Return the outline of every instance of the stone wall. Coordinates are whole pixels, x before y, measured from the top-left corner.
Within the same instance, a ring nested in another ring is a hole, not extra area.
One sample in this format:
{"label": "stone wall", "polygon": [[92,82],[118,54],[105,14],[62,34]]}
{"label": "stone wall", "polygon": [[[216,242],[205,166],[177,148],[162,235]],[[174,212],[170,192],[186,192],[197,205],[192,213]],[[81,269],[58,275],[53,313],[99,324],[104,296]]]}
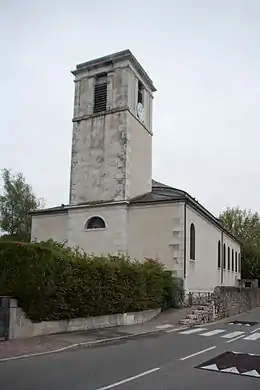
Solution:
{"label": "stone wall", "polygon": [[27,318],[23,310],[18,305],[16,299],[10,299],[10,311],[9,334],[9,339],[27,338],[41,335],[45,335],[59,333],[97,329],[107,327],[140,324],[146,322],[157,315],[161,310],[160,308],[152,310],[148,310],[140,312],[126,313],[100,316],[96,317],[79,318],[56,321],[44,321],[36,323]]}
{"label": "stone wall", "polygon": [[220,286],[215,288],[214,292],[215,308],[216,318],[219,319],[227,317],[251,310],[255,308],[260,306],[260,289],[256,288],[244,288],[224,286]]}

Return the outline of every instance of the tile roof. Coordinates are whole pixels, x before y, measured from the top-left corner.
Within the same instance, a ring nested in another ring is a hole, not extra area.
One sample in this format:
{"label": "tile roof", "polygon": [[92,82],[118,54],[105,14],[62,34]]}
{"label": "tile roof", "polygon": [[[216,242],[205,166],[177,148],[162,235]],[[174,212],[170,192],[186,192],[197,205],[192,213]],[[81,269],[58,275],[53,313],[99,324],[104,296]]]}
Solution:
{"label": "tile roof", "polygon": [[130,203],[143,203],[150,202],[163,201],[167,201],[183,199],[187,196],[186,192],[179,189],[174,188],[167,185],[154,180],[152,180],[152,191],[137,197],[130,199]]}

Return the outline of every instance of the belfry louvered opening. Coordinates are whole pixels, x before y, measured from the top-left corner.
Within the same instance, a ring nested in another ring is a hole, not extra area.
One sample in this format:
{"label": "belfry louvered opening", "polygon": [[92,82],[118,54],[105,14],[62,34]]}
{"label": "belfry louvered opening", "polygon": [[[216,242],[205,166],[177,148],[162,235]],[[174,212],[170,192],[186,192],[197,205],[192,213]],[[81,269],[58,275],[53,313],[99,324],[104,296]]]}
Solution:
{"label": "belfry louvered opening", "polygon": [[107,75],[103,75],[96,76],[96,80],[94,94],[94,108],[93,112],[96,113],[103,112],[101,111],[106,111],[107,105]]}

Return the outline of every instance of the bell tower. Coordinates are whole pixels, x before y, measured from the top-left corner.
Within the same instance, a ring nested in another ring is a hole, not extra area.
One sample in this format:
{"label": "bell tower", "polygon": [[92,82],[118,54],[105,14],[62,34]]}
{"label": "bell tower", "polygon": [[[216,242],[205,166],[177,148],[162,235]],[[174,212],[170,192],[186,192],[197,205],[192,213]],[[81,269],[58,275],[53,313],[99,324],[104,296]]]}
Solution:
{"label": "bell tower", "polygon": [[71,167],[70,190],[70,204],[74,205],[89,202],[112,201],[124,201],[151,191],[152,181],[152,112],[153,94],[156,90],[151,80],[140,64],[129,50],[120,52],[79,64],[72,73],[75,77],[75,87]]}

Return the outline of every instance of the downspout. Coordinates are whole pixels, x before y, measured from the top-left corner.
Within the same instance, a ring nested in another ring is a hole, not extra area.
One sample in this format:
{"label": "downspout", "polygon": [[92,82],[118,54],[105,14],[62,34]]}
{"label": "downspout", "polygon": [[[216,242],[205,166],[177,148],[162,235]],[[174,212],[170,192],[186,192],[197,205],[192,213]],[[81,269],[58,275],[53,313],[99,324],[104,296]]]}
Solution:
{"label": "downspout", "polygon": [[224,271],[223,267],[224,263],[223,264],[224,256],[224,252],[223,237],[223,231],[221,231],[221,252],[220,250],[221,256],[221,285],[223,284],[224,278]]}
{"label": "downspout", "polygon": [[185,200],[184,207],[184,284],[187,276],[187,261],[186,256],[187,258],[186,253],[186,224],[187,226],[186,216],[187,212],[186,211],[186,202]]}

